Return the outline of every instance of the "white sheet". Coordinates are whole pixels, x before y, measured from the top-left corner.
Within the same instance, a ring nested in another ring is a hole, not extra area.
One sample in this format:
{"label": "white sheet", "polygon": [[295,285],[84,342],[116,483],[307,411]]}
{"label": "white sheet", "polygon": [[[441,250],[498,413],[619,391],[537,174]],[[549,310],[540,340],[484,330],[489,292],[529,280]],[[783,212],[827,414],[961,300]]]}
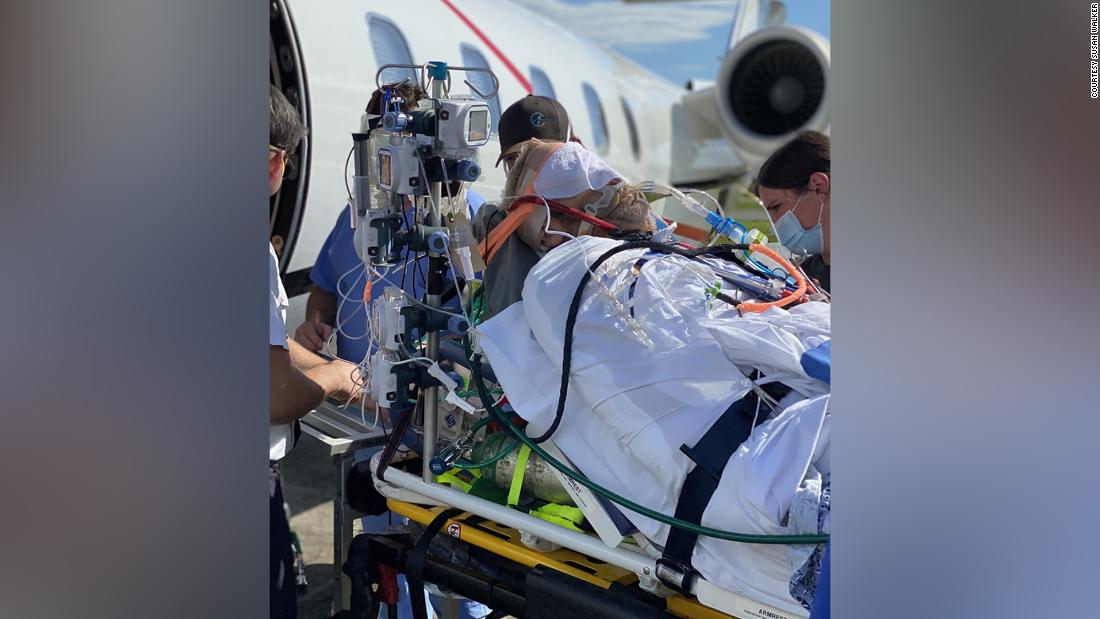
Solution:
{"label": "white sheet", "polygon": [[[599,484],[662,513],[672,514],[685,476],[694,464],[678,450],[681,444],[694,445],[728,406],[751,389],[745,373],[755,368],[797,390],[785,399],[782,413],[762,424],[731,458],[702,522],[709,527],[748,533],[787,533],[787,514],[799,486],[828,448],[828,386],[806,375],[799,364],[802,353],[829,338],[829,309],[827,304],[806,303],[791,311],[776,309],[741,317],[726,304],[708,298],[705,292],[718,278],[706,267],[676,256],[648,255],[631,298],[632,266],[645,250],[620,253],[602,266],[582,297],[573,344],[571,379],[565,414],[553,440],[583,472]],[[552,422],[558,396],[567,309],[586,266],[618,242],[587,237],[561,245],[539,261],[526,280],[522,300],[480,326],[481,344],[514,409],[532,424],[531,434],[541,433]],[[700,538],[692,562],[713,583],[797,615],[806,613],[787,591],[790,574],[788,548]],[[624,512],[645,535],[663,545],[669,527],[633,512]],[[649,343],[642,343],[632,330],[630,308]]]}

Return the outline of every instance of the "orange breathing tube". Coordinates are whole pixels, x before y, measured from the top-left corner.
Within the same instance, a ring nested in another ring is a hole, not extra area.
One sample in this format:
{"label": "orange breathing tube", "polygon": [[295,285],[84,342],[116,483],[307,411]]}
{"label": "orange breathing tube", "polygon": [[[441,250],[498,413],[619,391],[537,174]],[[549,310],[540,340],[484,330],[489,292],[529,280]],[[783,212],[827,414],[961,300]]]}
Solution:
{"label": "orange breathing tube", "polygon": [[765,245],[759,244],[749,244],[749,251],[758,252],[774,260],[796,280],[796,290],[789,295],[772,302],[752,302],[740,303],[735,307],[741,312],[763,312],[773,307],[782,308],[802,298],[807,290],[807,281],[795,267],[779,254]]}
{"label": "orange breathing tube", "polygon": [[527,218],[535,212],[536,207],[534,203],[529,202],[516,205],[510,209],[506,218],[491,231],[479,245],[479,251],[487,265],[496,255],[510,237],[524,222]]}

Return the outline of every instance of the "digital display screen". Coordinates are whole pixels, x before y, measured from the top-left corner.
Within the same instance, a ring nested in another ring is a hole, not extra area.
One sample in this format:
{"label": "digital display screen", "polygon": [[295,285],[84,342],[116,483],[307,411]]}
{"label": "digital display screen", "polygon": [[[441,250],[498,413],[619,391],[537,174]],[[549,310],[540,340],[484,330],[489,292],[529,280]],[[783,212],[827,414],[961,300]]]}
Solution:
{"label": "digital display screen", "polygon": [[478,109],[470,112],[469,117],[468,143],[473,144],[477,144],[487,140],[489,132],[489,111],[486,109]]}
{"label": "digital display screen", "polygon": [[392,178],[392,158],[391,153],[387,150],[380,150],[378,155],[379,157],[379,184],[387,189],[393,187]]}

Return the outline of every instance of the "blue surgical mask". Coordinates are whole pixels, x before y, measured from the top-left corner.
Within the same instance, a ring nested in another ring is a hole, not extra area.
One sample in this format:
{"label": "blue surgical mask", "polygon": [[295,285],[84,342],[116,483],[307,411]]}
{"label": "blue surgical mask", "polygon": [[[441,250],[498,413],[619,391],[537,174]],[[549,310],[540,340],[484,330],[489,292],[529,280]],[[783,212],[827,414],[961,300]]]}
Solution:
{"label": "blue surgical mask", "polygon": [[824,239],[822,226],[823,202],[820,203],[818,223],[809,229],[804,229],[795,215],[796,210],[805,194],[805,189],[792,208],[773,223],[779,243],[793,254],[804,253],[811,255],[821,254],[824,250]]}

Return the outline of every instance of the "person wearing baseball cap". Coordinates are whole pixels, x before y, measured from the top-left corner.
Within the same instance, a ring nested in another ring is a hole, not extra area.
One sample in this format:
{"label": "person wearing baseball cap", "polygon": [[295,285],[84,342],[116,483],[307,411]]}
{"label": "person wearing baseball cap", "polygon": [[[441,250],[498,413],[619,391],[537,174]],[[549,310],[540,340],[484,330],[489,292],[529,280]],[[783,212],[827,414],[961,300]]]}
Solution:
{"label": "person wearing baseball cap", "polygon": [[[569,118],[563,106],[557,100],[537,95],[527,95],[510,105],[503,113],[498,124],[498,135],[501,153],[496,162],[497,167],[503,164],[506,175],[512,169],[526,143],[533,138],[546,142],[581,142],[573,135]],[[539,258],[538,253],[517,237],[508,238],[498,250],[500,255],[485,268],[484,279],[497,283],[491,289],[486,288],[486,310],[484,316],[486,320],[519,299],[526,274]],[[486,203],[478,211],[471,223],[478,242],[482,242],[496,226],[504,220],[509,212],[502,205]]]}
{"label": "person wearing baseball cap", "polygon": [[484,220],[474,223],[474,232],[479,242],[479,253],[486,262],[483,281],[487,304],[483,317],[486,321],[521,299],[527,274],[541,256],[571,237],[589,235],[627,238],[636,235],[647,237],[657,228],[649,204],[640,188],[626,182],[623,176],[579,143],[546,142],[533,138],[519,144],[517,159],[509,171],[500,205],[493,206],[501,212],[487,229]]}
{"label": "person wearing baseball cap", "polygon": [[496,162],[497,167],[503,162],[505,174],[515,162],[523,143],[533,138],[548,142],[580,141],[572,135],[571,123],[565,109],[556,99],[535,95],[528,95],[509,106],[501,116],[498,126],[498,131],[501,153]]}

